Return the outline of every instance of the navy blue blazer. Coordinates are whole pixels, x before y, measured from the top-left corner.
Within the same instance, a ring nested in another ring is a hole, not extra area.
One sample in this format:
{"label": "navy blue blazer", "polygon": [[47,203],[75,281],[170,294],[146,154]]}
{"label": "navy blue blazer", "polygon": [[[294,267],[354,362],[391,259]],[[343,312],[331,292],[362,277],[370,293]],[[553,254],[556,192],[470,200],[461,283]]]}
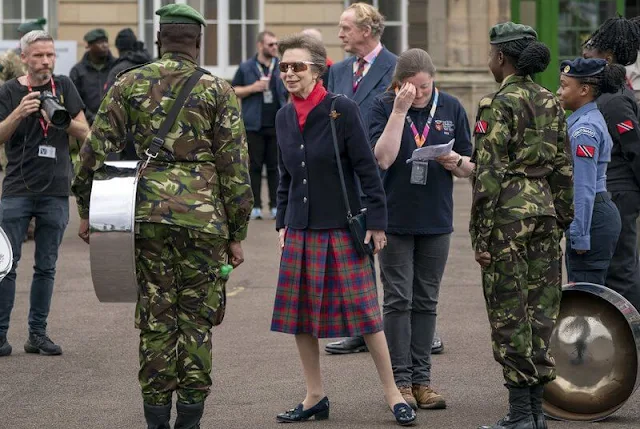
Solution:
{"label": "navy blue blazer", "polygon": [[[242,99],[241,103],[243,120],[247,131],[260,131],[262,124],[262,109],[263,97],[262,93],[254,93]],[[250,85],[260,79],[261,75],[257,66],[257,55],[240,64],[232,81],[232,86],[245,86]],[[280,78],[280,73],[278,68],[279,60],[276,58],[274,70],[271,76],[271,80],[270,87],[275,79],[275,87],[274,102],[278,102],[278,108],[284,106],[287,102],[288,93],[284,84]]]}
{"label": "navy blue blazer", "polygon": [[328,91],[338,94],[342,94],[356,102],[360,110],[361,117],[366,128],[368,129],[371,107],[376,96],[386,91],[391,83],[396,64],[397,59],[396,55],[383,47],[383,48],[360,83],[355,94],[353,91],[353,66],[357,58],[353,56],[337,63],[333,64],[330,70],[328,80]]}
{"label": "navy blue blazer", "polygon": [[[304,128],[301,133],[294,105],[290,103],[280,109],[276,117],[276,129],[279,152],[279,170],[280,178],[277,196],[276,230],[286,226],[297,229],[324,229],[347,228],[347,213],[342,193],[332,137],[329,113],[333,94],[328,93],[324,100],[309,113]],[[336,121],[337,137],[350,207],[353,213],[357,214],[362,205],[367,208],[367,228],[371,230],[385,230],[387,226],[386,199],[376,162],[358,111],[356,103],[344,97],[338,97],[335,108],[339,115]],[[356,182],[356,174],[360,182],[363,194],[362,203]]]}

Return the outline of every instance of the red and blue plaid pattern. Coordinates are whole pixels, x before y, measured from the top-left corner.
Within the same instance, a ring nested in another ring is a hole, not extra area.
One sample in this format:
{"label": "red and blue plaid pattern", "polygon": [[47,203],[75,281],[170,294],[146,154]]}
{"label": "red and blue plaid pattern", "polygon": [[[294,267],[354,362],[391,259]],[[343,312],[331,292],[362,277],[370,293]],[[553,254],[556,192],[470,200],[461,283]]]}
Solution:
{"label": "red and blue plaid pattern", "polygon": [[282,254],[271,328],[272,331],[294,334],[308,333],[317,338],[349,337],[378,332],[383,329],[380,308],[378,301],[374,273],[370,259],[357,255],[348,231],[340,229],[328,230],[298,230],[289,228],[286,233],[284,250]]}

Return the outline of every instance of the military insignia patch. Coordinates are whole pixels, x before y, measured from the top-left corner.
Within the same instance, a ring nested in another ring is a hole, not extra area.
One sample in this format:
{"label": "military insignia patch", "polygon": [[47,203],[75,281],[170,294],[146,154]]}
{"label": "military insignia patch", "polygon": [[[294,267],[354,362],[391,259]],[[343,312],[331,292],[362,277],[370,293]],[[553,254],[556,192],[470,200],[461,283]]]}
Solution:
{"label": "military insignia patch", "polygon": [[488,124],[486,121],[481,120],[477,122],[474,128],[474,133],[477,134],[484,134],[487,132]]}
{"label": "military insignia patch", "polygon": [[631,121],[632,120],[626,120],[616,125],[618,133],[623,134],[634,129],[634,127]]}
{"label": "military insignia patch", "polygon": [[582,145],[578,145],[576,149],[576,156],[580,157],[589,158],[593,158],[595,154],[595,147],[593,146]]}
{"label": "military insignia patch", "polygon": [[565,67],[563,71],[564,73],[568,73],[570,70],[571,69],[569,65],[565,66]]}

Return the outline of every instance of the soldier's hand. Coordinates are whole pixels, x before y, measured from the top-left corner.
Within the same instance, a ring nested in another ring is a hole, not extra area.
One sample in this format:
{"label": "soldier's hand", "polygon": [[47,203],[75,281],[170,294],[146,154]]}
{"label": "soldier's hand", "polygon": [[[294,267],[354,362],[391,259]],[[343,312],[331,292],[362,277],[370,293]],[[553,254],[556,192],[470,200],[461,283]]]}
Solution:
{"label": "soldier's hand", "polygon": [[78,234],[79,237],[88,244],[90,243],[89,223],[89,219],[81,219],[80,222]]}
{"label": "soldier's hand", "polygon": [[401,114],[406,115],[414,100],[416,95],[416,89],[414,85],[406,81],[402,86],[397,93],[396,96],[393,107],[393,112]]}
{"label": "soldier's hand", "polygon": [[487,267],[491,262],[491,255],[487,252],[480,252],[476,251],[475,254],[475,260],[483,267]]}
{"label": "soldier's hand", "polygon": [[230,242],[228,248],[228,253],[231,265],[235,268],[244,262],[243,250],[240,242]]}
{"label": "soldier's hand", "polygon": [[22,99],[19,105],[16,109],[17,114],[18,114],[21,120],[36,112],[39,110],[41,102],[39,101],[40,92],[36,91],[28,94]]}

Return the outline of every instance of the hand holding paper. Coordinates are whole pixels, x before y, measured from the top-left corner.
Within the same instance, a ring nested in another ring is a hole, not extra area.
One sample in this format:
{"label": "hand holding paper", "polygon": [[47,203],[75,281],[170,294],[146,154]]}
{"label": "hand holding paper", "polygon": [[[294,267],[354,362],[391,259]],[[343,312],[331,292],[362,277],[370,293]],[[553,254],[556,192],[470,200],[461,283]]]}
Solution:
{"label": "hand holding paper", "polygon": [[452,150],[455,140],[456,139],[452,139],[447,143],[438,145],[424,146],[413,151],[411,158],[405,162],[410,163],[417,161],[424,161],[433,160],[443,155],[448,154]]}

